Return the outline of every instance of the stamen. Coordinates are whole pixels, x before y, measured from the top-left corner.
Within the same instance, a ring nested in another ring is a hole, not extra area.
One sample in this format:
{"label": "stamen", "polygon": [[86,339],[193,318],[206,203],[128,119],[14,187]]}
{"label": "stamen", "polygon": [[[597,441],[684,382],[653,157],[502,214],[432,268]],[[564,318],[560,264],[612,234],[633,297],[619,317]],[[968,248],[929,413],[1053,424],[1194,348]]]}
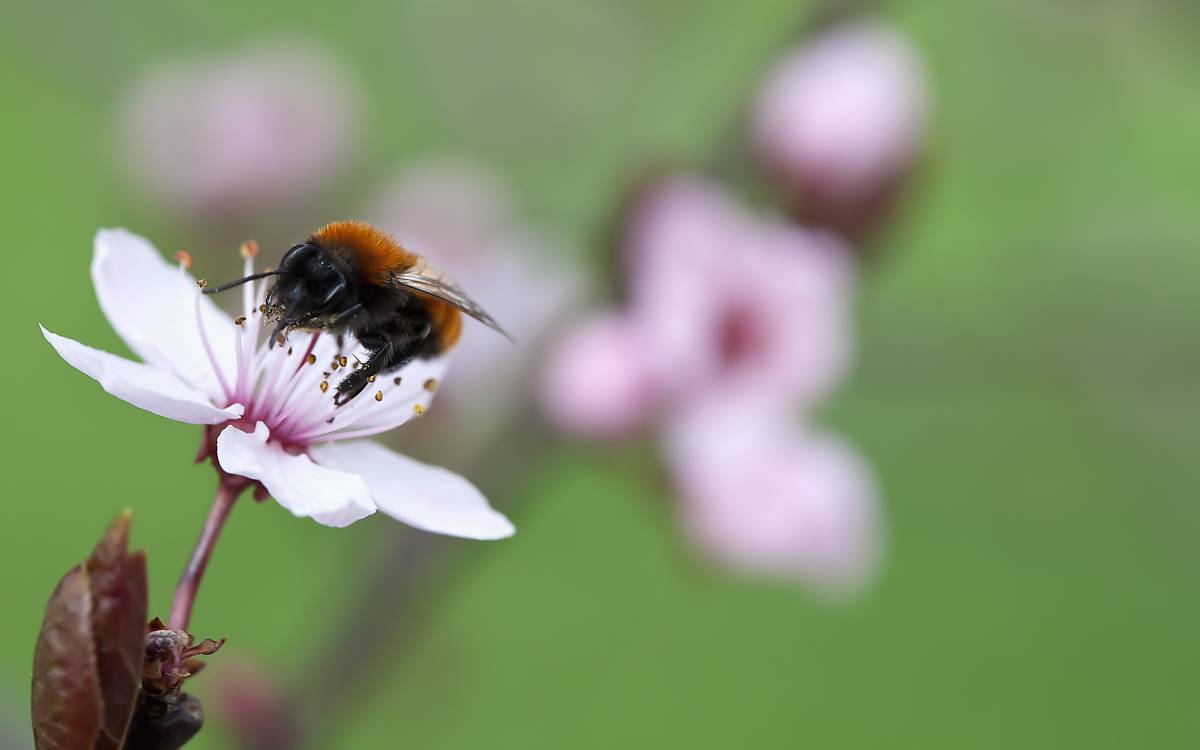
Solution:
{"label": "stamen", "polygon": [[221,369],[217,361],[204,326],[201,305],[202,298],[199,293],[195,297],[194,310],[197,328],[204,350],[216,378],[226,398],[232,400],[232,393]]}

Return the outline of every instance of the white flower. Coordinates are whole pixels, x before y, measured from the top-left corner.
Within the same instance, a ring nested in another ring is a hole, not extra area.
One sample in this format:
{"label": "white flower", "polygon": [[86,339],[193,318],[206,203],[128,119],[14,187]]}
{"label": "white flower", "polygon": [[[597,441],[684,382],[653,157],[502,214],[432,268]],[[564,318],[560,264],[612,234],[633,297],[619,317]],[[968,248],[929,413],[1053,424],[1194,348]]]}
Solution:
{"label": "white flower", "polygon": [[[143,363],[128,360],[41,329],[47,340],[67,362],[99,382],[107,392],[155,414],[186,423],[212,425],[216,461],[223,472],[257,482],[289,512],[331,526],[345,526],[378,510],[423,530],[476,539],[496,539],[510,536],[515,529],[467,480],[439,467],[428,466],[361,438],[398,427],[426,410],[446,369],[446,357],[415,361],[399,370],[380,375],[374,385],[348,404],[335,408],[332,398],[344,367],[353,368],[366,351],[348,334],[342,343],[327,333],[299,333],[282,345],[268,348],[259,310],[266,282],[242,287],[245,314],[234,321],[203,294],[185,268],[169,266],[147,240],[121,229],[102,230],[96,235],[92,274],[100,305],[112,326]],[[246,257],[246,274],[252,273],[253,258]]]}

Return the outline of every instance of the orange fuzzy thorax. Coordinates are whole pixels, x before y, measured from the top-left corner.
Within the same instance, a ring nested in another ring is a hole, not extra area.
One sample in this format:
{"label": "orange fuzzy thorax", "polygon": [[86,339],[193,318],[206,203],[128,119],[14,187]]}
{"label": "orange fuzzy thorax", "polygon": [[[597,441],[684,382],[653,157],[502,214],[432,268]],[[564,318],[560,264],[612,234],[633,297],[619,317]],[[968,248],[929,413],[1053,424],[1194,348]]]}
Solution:
{"label": "orange fuzzy thorax", "polygon": [[362,221],[338,221],[323,226],[312,235],[312,241],[326,251],[342,257],[359,273],[361,278],[368,283],[387,284],[390,274],[403,272],[415,264],[417,257],[407,250],[388,234]]}
{"label": "orange fuzzy thorax", "polygon": [[[340,221],[327,224],[314,232],[310,241],[331,253],[340,256],[354,268],[362,280],[374,284],[385,285],[389,283],[392,275],[408,271],[419,262],[419,257],[406,249],[388,234],[363,221]],[[449,349],[458,341],[461,334],[462,322],[460,311],[454,306],[435,298],[415,292],[425,303],[443,352]]]}

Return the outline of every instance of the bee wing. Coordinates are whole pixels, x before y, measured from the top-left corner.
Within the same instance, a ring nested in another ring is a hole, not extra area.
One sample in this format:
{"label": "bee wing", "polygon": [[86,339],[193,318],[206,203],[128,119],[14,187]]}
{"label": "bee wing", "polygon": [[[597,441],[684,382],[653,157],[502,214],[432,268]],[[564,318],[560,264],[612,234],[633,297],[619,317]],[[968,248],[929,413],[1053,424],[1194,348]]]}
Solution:
{"label": "bee wing", "polygon": [[452,305],[464,313],[505,336],[511,341],[515,340],[499,323],[454,282],[445,277],[438,271],[422,261],[409,270],[392,276],[393,284],[440,300]]}

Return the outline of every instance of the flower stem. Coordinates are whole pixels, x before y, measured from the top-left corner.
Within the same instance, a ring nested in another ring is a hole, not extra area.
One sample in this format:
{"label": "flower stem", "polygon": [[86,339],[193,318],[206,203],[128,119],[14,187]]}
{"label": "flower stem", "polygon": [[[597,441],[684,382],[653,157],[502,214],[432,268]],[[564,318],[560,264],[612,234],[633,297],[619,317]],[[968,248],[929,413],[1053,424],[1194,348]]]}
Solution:
{"label": "flower stem", "polygon": [[190,558],[181,575],[174,594],[168,621],[168,628],[187,631],[191,611],[198,588],[215,544],[235,501],[244,489],[244,485],[223,481],[219,485],[206,521]]}

